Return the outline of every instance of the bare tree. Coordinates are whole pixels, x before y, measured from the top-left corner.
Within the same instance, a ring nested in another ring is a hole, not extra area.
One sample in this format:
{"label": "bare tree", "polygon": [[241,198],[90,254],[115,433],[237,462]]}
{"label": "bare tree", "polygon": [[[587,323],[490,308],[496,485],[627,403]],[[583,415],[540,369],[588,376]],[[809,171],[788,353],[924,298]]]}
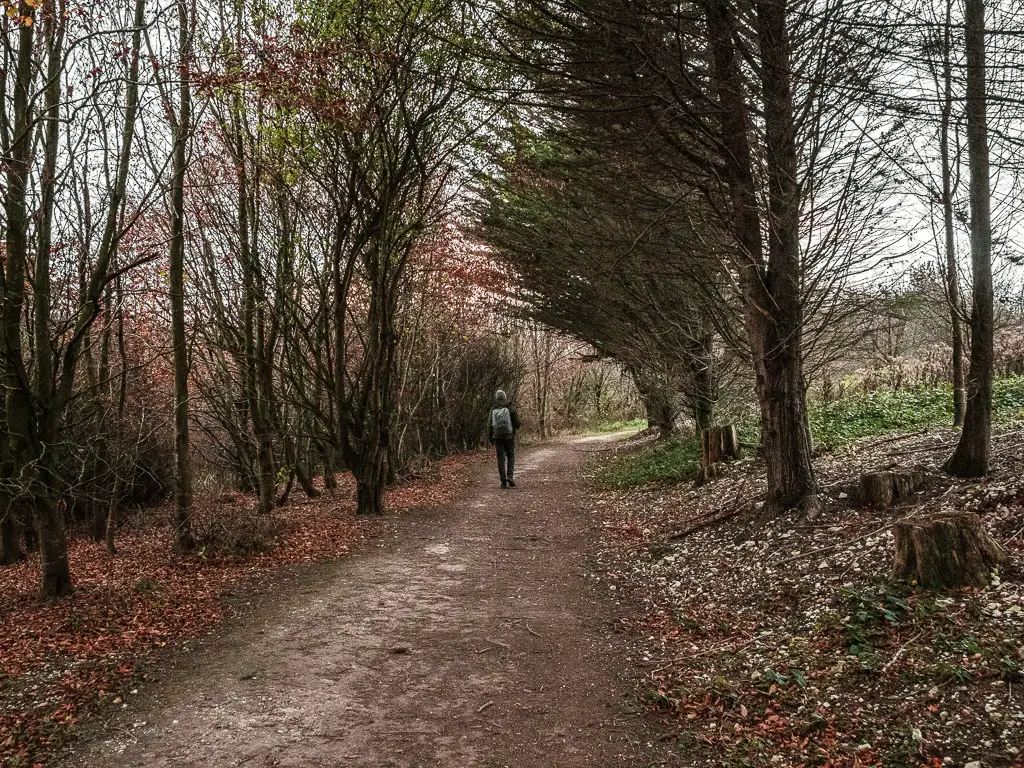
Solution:
{"label": "bare tree", "polygon": [[946,464],[946,470],[951,474],[964,477],[982,476],[988,473],[991,435],[992,401],[992,385],[994,365],[994,298],[992,268],[991,200],[986,87],[985,0],[965,0],[965,45],[967,60],[966,111],[970,180],[972,291],[972,309],[970,318],[971,344],[970,364],[967,381],[967,400],[963,428],[954,452]]}

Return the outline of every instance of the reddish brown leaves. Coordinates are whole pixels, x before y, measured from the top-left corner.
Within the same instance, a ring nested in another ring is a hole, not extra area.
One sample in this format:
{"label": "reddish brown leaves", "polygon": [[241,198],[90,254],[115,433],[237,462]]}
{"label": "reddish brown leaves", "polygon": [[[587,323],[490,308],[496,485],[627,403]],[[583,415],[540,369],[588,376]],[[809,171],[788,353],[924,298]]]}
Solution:
{"label": "reddish brown leaves", "polygon": [[[118,536],[119,556],[108,557],[102,543],[74,539],[69,553],[77,590],[72,597],[47,606],[37,601],[38,569],[34,561],[0,569],[0,765],[17,758],[21,765],[44,759],[67,739],[70,727],[106,702],[120,704],[130,681],[153,652],[206,632],[221,619],[225,594],[280,565],[321,561],[342,556],[361,540],[381,532],[381,522],[357,518],[354,513],[354,483],[349,475],[339,478],[339,493],[302,501],[274,512],[282,518],[283,531],[273,552],[246,559],[212,560],[199,557],[183,558],[173,555],[169,530],[142,525]],[[405,512],[438,504],[452,498],[472,457],[458,456],[441,463],[439,475],[388,491],[385,502],[389,512]],[[165,509],[159,515],[164,521],[171,517]],[[214,505],[212,498],[197,503]]]}

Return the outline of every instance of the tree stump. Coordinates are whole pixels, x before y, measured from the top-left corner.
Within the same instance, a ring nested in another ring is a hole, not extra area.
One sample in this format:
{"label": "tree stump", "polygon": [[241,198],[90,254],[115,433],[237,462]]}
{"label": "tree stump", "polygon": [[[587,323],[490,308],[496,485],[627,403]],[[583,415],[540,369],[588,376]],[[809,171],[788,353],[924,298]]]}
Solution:
{"label": "tree stump", "polygon": [[716,465],[722,462],[738,458],[740,454],[740,444],[737,431],[734,425],[712,427],[701,431],[702,462],[701,467],[701,482],[705,482],[717,473]]}
{"label": "tree stump", "polygon": [[980,516],[975,513],[956,513],[939,517],[897,523],[894,527],[897,550],[892,578],[897,581],[916,582],[919,586],[930,589],[943,589],[967,586],[984,586],[988,584],[990,572],[1007,558],[1002,546],[985,531]]}
{"label": "tree stump", "polygon": [[924,479],[924,471],[916,470],[899,472],[887,471],[866,473],[861,476],[859,494],[861,503],[882,508],[890,506],[895,500],[909,497],[923,485]]}

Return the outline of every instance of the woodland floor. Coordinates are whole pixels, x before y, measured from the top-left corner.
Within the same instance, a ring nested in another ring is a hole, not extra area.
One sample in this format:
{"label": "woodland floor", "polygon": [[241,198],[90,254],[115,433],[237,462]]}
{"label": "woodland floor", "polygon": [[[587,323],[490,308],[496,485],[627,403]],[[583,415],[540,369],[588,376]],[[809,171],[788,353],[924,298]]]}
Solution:
{"label": "woodland floor", "polygon": [[636,689],[623,623],[606,590],[596,587],[590,568],[600,530],[580,469],[587,441],[522,450],[514,490],[499,490],[490,460],[473,460],[467,485],[450,503],[391,516],[395,528],[341,560],[300,567],[277,577],[277,588],[262,590],[258,605],[243,611],[191,651],[178,652],[156,668],[160,676],[129,697],[105,724],[97,721],[61,766],[376,766],[638,767],[651,764],[650,751],[665,747],[646,738],[645,719],[631,702]]}
{"label": "woodland floor", "polygon": [[[644,443],[604,437],[521,450],[518,489],[500,491],[489,455],[455,460],[436,478],[393,492],[386,522],[364,527],[341,497],[298,502],[285,513],[297,522],[271,555],[242,563],[196,563],[168,560],[166,542],[124,536],[123,574],[76,549],[86,568],[73,602],[46,608],[32,602],[30,574],[7,573],[1,617],[0,765],[155,766],[634,768],[645,766],[829,768],[1024,768],[1024,423],[999,428],[991,476],[982,482],[952,480],[938,469],[956,437],[949,429],[862,440],[816,458],[825,509],[810,525],[787,517],[760,529],[750,527],[764,493],[763,463],[751,458],[734,463],[709,484],[600,491],[591,476]],[[890,583],[893,521],[949,509],[976,510],[1011,558],[988,588],[935,595]],[[856,479],[861,471],[897,466],[922,467],[929,479],[920,494],[888,510],[872,510],[856,502]],[[47,757],[67,740],[57,728],[50,745],[28,752],[62,717],[81,722],[71,749],[56,763]],[[138,652],[165,644],[175,649],[151,659]],[[230,618],[211,632],[223,612]]]}
{"label": "woodland floor", "polygon": [[[698,488],[691,483],[595,493],[591,503],[603,514],[605,535],[596,570],[608,590],[636,608],[632,632],[640,661],[646,663],[647,706],[660,718],[661,741],[675,746],[672,766],[746,766],[930,768],[1024,768],[1024,422],[1000,426],[995,436],[991,474],[982,481],[952,479],[939,468],[957,440],[953,429],[937,429],[859,440],[814,460],[822,489],[823,513],[810,523],[787,516],[759,529],[753,523],[765,492],[764,462],[748,458],[725,467],[718,478]],[[953,510],[973,510],[1008,553],[1008,561],[986,588],[933,593],[890,582],[894,551],[892,523]],[[888,509],[876,510],[857,503],[857,481],[861,471],[902,468],[923,469],[927,481],[922,491]],[[643,449],[644,437],[614,447],[623,453]],[[609,451],[596,472],[620,462]]]}

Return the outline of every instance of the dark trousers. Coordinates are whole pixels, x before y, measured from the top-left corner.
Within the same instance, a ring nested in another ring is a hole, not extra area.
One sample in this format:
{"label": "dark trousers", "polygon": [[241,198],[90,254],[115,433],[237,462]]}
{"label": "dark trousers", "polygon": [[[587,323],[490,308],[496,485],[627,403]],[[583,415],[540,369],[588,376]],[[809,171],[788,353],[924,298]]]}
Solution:
{"label": "dark trousers", "polygon": [[499,478],[503,484],[514,477],[515,453],[515,447],[514,438],[495,438],[494,443],[496,449]]}

